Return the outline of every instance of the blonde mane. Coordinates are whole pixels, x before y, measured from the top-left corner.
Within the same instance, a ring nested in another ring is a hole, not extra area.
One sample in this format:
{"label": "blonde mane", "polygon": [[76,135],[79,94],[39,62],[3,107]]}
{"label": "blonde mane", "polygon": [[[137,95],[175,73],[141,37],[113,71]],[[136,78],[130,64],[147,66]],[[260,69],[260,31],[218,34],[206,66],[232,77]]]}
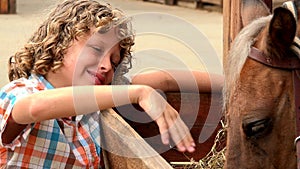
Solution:
{"label": "blonde mane", "polygon": [[256,38],[261,31],[267,24],[271,19],[272,15],[264,17],[263,17],[253,21],[253,22],[248,25],[242,29],[240,33],[238,34],[233,43],[227,59],[225,63],[224,62],[225,83],[223,91],[223,109],[226,113],[228,103],[230,98],[230,95],[231,91],[234,91],[237,85],[237,81],[239,80],[240,74],[249,53],[251,47],[254,43]]}

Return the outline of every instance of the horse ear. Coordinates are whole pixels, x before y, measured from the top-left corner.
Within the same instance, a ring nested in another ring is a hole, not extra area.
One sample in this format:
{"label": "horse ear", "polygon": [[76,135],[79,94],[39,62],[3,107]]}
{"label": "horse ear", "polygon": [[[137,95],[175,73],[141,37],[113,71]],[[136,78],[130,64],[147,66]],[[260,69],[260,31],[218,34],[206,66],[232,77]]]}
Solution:
{"label": "horse ear", "polygon": [[294,3],[297,9],[297,20],[298,18],[297,23],[298,27],[297,25],[297,36],[300,37],[300,27],[299,29],[300,25],[299,25],[298,24],[300,21],[300,0],[295,0]]}
{"label": "horse ear", "polygon": [[291,45],[294,40],[296,32],[296,29],[297,25],[295,17],[293,15],[289,10],[282,7],[279,7],[274,10],[273,18],[272,18],[270,23],[269,30],[270,39],[271,43],[275,45],[275,47],[287,48]]}
{"label": "horse ear", "polygon": [[300,20],[300,0],[296,0],[292,1],[288,1],[283,3],[282,7],[283,7],[290,10],[294,15],[296,19],[296,22],[298,26],[297,27],[296,36],[299,37],[300,37],[300,24],[299,26]]}
{"label": "horse ear", "polygon": [[247,25],[253,21],[254,20],[261,17],[267,16],[271,14],[270,10],[265,3],[260,0],[243,0],[242,2],[242,6],[241,15],[243,27]]}

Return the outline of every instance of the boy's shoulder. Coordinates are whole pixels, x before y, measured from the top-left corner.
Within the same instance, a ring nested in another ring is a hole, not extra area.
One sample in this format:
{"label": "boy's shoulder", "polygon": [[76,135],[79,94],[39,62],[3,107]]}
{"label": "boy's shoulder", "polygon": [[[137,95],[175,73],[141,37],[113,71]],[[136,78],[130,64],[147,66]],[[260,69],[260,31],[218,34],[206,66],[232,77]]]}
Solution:
{"label": "boy's shoulder", "polygon": [[42,84],[38,79],[34,78],[28,78],[30,79],[25,78],[21,78],[10,82],[3,87],[1,89],[0,93],[3,93],[20,92],[20,90],[26,91],[30,93],[32,93],[36,91],[43,90],[45,89],[45,85]]}

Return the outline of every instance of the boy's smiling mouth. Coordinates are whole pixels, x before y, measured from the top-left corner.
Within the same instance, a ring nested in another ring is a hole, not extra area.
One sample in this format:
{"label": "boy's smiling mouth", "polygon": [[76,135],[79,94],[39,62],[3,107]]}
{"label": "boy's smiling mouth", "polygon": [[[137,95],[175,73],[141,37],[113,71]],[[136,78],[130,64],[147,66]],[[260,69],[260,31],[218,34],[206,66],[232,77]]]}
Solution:
{"label": "boy's smiling mouth", "polygon": [[91,75],[94,80],[94,84],[97,85],[104,85],[105,81],[105,77],[99,73],[90,71],[89,70],[87,71],[89,75]]}

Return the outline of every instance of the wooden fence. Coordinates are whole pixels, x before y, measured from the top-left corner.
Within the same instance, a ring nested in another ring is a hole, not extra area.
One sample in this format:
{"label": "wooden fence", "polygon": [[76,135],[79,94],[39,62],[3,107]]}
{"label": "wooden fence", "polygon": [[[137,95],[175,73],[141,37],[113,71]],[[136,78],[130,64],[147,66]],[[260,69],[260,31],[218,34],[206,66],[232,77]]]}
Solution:
{"label": "wooden fence", "polygon": [[149,1],[156,2],[168,5],[174,5],[185,6],[193,8],[200,8],[204,7],[204,4],[207,4],[216,5],[220,7],[224,6],[223,5],[223,0],[142,0],[145,1]]}
{"label": "wooden fence", "polygon": [[0,14],[15,14],[16,12],[16,0],[0,0]]}

